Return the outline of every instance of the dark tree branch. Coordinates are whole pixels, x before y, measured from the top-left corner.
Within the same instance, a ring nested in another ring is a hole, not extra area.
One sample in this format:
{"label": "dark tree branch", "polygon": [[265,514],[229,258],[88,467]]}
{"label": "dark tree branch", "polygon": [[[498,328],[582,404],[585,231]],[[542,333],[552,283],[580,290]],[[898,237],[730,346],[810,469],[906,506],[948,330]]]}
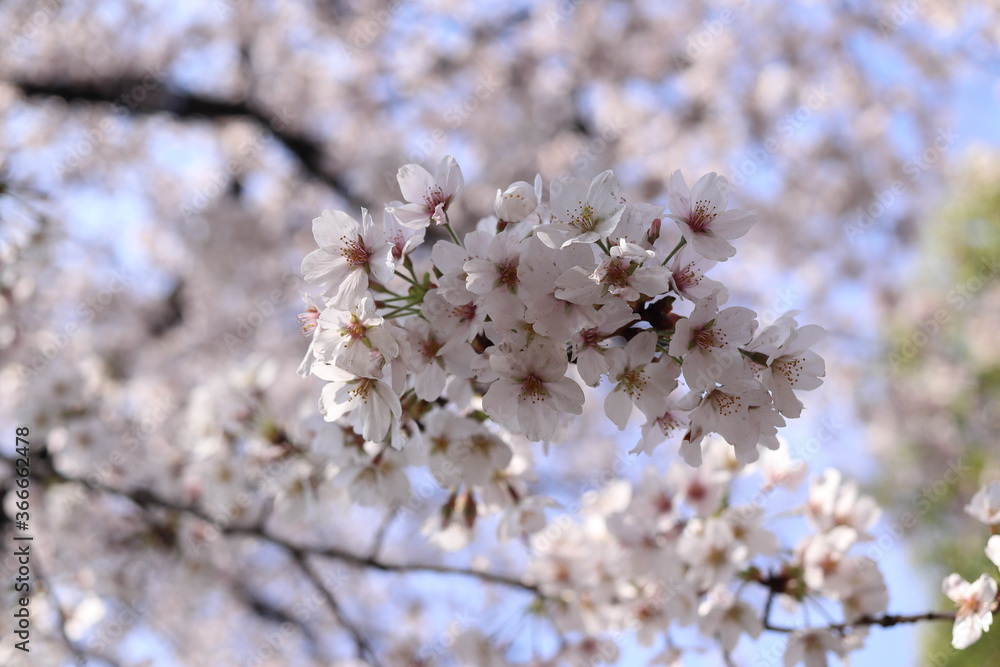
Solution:
{"label": "dark tree branch", "polygon": [[904,615],[894,614],[885,614],[877,616],[866,615],[851,622],[838,623],[810,628],[795,628],[766,624],[765,629],[773,632],[788,633],[804,630],[825,630],[842,631],[853,627],[870,626],[892,627],[897,625],[914,623],[924,621],[937,621],[942,620],[955,621],[955,612],[927,612],[925,613]]}
{"label": "dark tree branch", "polygon": [[26,98],[57,97],[69,103],[100,104],[112,104],[117,112],[131,115],[168,114],[179,120],[204,120],[213,121],[234,118],[245,118],[268,130],[297,160],[306,172],[332,189],[354,210],[365,205],[351,190],[340,174],[329,165],[320,142],[296,131],[290,126],[284,109],[274,112],[268,111],[252,100],[232,101],[207,97],[196,94],[172,90],[161,82],[145,88],[142,81],[120,78],[95,81],[50,81],[42,83],[20,80],[9,81]]}
{"label": "dark tree branch", "polygon": [[321,594],[340,625],[344,627],[351,636],[355,645],[357,657],[362,660],[367,656],[373,666],[380,667],[379,659],[371,644],[358,627],[348,619],[333,592],[327,587],[308,561],[308,557],[300,552],[290,551],[292,557],[302,571],[314,586]]}

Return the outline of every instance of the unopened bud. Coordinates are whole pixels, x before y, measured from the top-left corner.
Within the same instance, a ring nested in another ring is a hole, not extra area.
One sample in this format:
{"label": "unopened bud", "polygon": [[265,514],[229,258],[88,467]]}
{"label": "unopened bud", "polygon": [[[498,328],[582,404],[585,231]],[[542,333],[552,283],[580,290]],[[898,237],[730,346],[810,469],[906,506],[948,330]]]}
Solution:
{"label": "unopened bud", "polygon": [[661,230],[662,220],[659,218],[655,218],[652,222],[649,230],[647,234],[647,241],[652,244],[659,238]]}
{"label": "unopened bud", "polygon": [[533,186],[523,181],[518,181],[502,192],[498,189],[495,202],[495,212],[500,220],[510,223],[521,221],[536,210],[538,202]]}

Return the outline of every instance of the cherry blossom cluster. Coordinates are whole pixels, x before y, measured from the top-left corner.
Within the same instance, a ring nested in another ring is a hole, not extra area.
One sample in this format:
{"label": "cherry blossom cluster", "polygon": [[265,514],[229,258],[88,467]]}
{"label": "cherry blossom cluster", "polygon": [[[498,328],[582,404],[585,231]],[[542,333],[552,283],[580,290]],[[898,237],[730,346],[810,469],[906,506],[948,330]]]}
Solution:
{"label": "cherry blossom cluster", "polygon": [[[704,463],[699,469],[675,465],[664,475],[650,466],[636,485],[618,479],[586,500],[577,518],[564,514],[530,540],[534,555],[529,571],[540,586],[555,622],[564,632],[585,637],[585,641],[563,647],[565,664],[594,664],[595,657],[611,663],[618,659],[614,636],[633,631],[640,645],[664,647],[651,664],[681,665],[684,652],[694,649],[671,635],[679,627],[694,626],[703,637],[716,639],[724,651],[733,651],[743,636],[756,639],[766,630],[787,634],[783,664],[825,665],[829,652],[842,657],[862,647],[868,632],[864,621],[882,615],[889,604],[884,577],[873,559],[848,553],[855,544],[873,539],[868,532],[881,515],[872,498],[859,494],[857,486],[830,468],[810,481],[806,500],[783,514],[802,518],[810,532],[793,548],[782,548],[778,535],[766,524],[773,511],[771,499],[792,493],[808,475],[805,462],[790,460],[785,449],[765,453],[757,463],[740,468],[727,444],[714,437],[708,439]],[[776,623],[775,616],[808,618],[809,605],[826,616],[839,610],[840,624],[793,628]],[[745,483],[753,479],[761,483],[758,492],[747,495]]]}
{"label": "cherry blossom cluster", "polygon": [[[712,172],[689,187],[679,171],[670,176],[669,206],[627,202],[613,173],[607,170],[588,183],[571,182],[553,191],[548,206],[543,203],[541,180],[518,182],[496,193],[495,212],[459,239],[448,215],[463,188],[463,177],[455,159],[446,156],[433,174],[414,163],[400,168],[397,179],[405,202],[390,202],[377,221],[364,208],[359,217],[328,209],[312,223],[318,247],[301,263],[305,280],[323,289],[301,318],[313,337],[300,371],[324,379],[320,409],[326,420],[346,425],[365,440],[402,449],[409,440],[423,440],[426,415],[438,405],[449,404],[458,416],[450,431],[496,439],[485,418],[532,441],[552,440],[564,416],[581,414],[586,397],[581,385],[605,387],[604,410],[609,419],[622,430],[636,409],[646,418],[635,451],[649,452],[676,435],[685,462],[700,465],[703,438],[719,433],[734,447],[739,463],[756,461],[759,446],[775,449],[777,429],[803,409],[795,392],[818,387],[824,374],[823,360],[810,349],[824,333],[817,325],[798,326],[791,312],[759,331],[755,311],[739,306],[724,307],[729,291],[705,273],[736,253],[731,241],[744,235],[755,221],[753,212],[727,209],[728,181]],[[437,241],[430,250],[431,270],[417,273],[413,261],[431,225],[445,227],[451,238]],[[502,470],[506,457],[498,455],[492,462]]]}
{"label": "cherry blossom cluster", "polygon": [[[944,579],[942,586],[943,593],[958,606],[953,631],[953,646],[957,649],[964,649],[976,642],[991,626],[993,613],[1000,605],[1000,596],[996,577],[984,573],[971,584],[955,572]],[[975,494],[966,508],[966,512],[981,522],[991,527],[992,534],[986,543],[985,554],[1000,569],[1000,535],[997,531],[1000,524],[1000,480],[985,485]]]}

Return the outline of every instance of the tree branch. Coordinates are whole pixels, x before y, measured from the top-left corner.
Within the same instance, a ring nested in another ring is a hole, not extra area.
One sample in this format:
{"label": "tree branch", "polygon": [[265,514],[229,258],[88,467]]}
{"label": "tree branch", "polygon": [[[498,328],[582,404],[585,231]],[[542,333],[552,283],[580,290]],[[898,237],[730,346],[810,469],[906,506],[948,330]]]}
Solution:
{"label": "tree branch", "polygon": [[[70,103],[110,104],[130,115],[167,114],[179,120],[220,120],[230,118],[245,118],[272,132],[274,137],[294,156],[306,172],[328,186],[347,202],[350,208],[355,209],[365,205],[351,190],[338,171],[329,166],[319,140],[297,133],[289,125],[286,111],[270,112],[251,100],[231,101],[172,90],[158,79],[152,90],[140,80],[125,78],[90,81],[52,81],[41,83],[22,80],[9,81],[26,98],[56,97]],[[143,91],[141,98],[135,93],[139,90]]]}
{"label": "tree branch", "polygon": [[299,552],[290,551],[290,555],[313,585],[322,595],[340,625],[344,627],[352,637],[356,647],[356,651],[358,659],[364,659],[366,654],[374,667],[381,667],[378,658],[371,644],[356,625],[348,620],[333,592],[328,589],[309,563],[306,555]]}
{"label": "tree branch", "polygon": [[925,613],[904,615],[894,614],[886,614],[878,616],[864,616],[852,622],[836,623],[818,627],[808,628],[795,628],[773,625],[768,623],[764,626],[766,630],[783,633],[790,633],[802,630],[827,630],[842,631],[851,627],[871,626],[892,627],[896,625],[907,624],[925,621],[935,621],[942,620],[955,621],[955,612],[927,612]]}
{"label": "tree branch", "polygon": [[64,483],[75,483],[113,495],[127,498],[140,507],[146,509],[152,506],[188,514],[208,523],[224,534],[250,536],[277,544],[297,556],[311,555],[332,558],[354,566],[388,572],[427,572],[474,577],[484,581],[524,590],[542,598],[539,587],[513,577],[495,573],[439,564],[399,564],[382,562],[373,557],[360,556],[333,546],[324,546],[296,544],[273,534],[260,525],[244,526],[235,526],[221,523],[199,508],[180,504],[163,498],[146,489],[126,490],[67,476],[53,469],[49,475]]}

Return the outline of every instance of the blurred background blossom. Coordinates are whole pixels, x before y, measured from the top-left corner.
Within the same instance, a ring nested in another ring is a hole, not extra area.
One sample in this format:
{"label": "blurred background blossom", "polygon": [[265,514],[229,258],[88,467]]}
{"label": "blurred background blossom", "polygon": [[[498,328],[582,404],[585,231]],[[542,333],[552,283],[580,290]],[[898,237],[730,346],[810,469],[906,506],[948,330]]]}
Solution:
{"label": "blurred background blossom", "polygon": [[[536,623],[505,590],[470,584],[443,589],[433,573],[385,573],[315,561],[304,569],[337,595],[339,605],[314,604],[308,579],[290,572],[291,555],[251,538],[222,538],[203,522],[145,501],[143,492],[209,507],[217,528],[266,514],[296,540],[314,536],[396,562],[434,562],[442,557],[420,531],[446,501],[413,479],[414,499],[397,511],[355,508],[319,464],[325,453],[304,448],[325,426],[315,410],[315,385],[294,374],[306,346],[294,318],[307,307],[300,296],[299,262],[314,246],[309,222],[325,208],[353,211],[400,199],[395,171],[411,161],[430,168],[449,153],[462,165],[467,187],[450,215],[460,234],[492,210],[496,188],[540,174],[552,190],[611,168],[634,200],[665,203],[669,174],[717,171],[733,182],[732,205],[758,211],[759,222],[717,273],[732,287],[731,301],[757,310],[764,325],[791,309],[828,329],[826,385],[808,396],[806,417],[786,434],[793,454],[820,438],[812,465],[835,464],[865,479],[887,508],[868,557],[917,561],[888,582],[893,601],[918,608],[943,605],[936,581],[954,569],[970,579],[985,566],[976,524],[961,509],[982,482],[998,475],[1000,176],[999,7],[991,1],[855,2],[516,2],[494,7],[442,1],[8,2],[0,10],[0,421],[32,426],[36,469],[47,480],[37,497],[39,588],[30,663],[5,642],[0,649],[5,664],[65,664],[82,655],[98,664],[346,664],[358,637],[331,628],[357,627],[389,665],[449,664],[481,630],[522,658],[546,647],[524,627]],[[572,505],[607,470],[637,480],[648,462],[625,454],[632,439],[587,414],[563,436],[570,447],[514,452],[538,463],[537,490]],[[961,655],[949,649],[949,628],[930,630],[918,654],[910,629],[878,632],[854,663],[981,665],[999,650],[995,632]],[[472,546],[446,561],[513,571],[524,567],[525,550],[497,547],[489,529],[480,529]],[[750,665],[771,655],[765,646],[737,654]],[[650,460],[662,469],[676,457],[663,447]],[[899,530],[896,519],[908,510],[916,519]],[[0,483],[12,489],[10,466],[2,467]],[[133,490],[130,497],[102,492],[102,487]],[[15,594],[4,586],[5,610]]]}

